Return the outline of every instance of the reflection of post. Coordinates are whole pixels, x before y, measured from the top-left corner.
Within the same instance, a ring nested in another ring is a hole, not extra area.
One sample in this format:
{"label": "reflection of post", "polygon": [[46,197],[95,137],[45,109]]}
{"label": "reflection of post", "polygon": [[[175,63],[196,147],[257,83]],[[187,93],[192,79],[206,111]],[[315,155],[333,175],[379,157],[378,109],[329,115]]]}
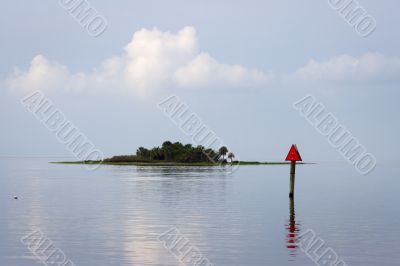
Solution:
{"label": "reflection of post", "polygon": [[296,161],[291,161],[290,176],[290,190],[289,197],[292,198],[294,197],[295,179],[295,175]]}
{"label": "reflection of post", "polygon": [[291,228],[294,228],[295,230],[296,224],[295,217],[295,213],[294,198],[290,198],[290,204],[289,208],[290,212],[290,224]]}
{"label": "reflection of post", "polygon": [[289,213],[290,215],[288,224],[286,225],[287,233],[286,241],[288,250],[290,251],[290,255],[294,256],[298,247],[297,243],[298,239],[297,238],[299,234],[300,228],[299,229],[299,224],[296,223],[295,214],[295,208],[294,199],[292,196],[289,200]]}

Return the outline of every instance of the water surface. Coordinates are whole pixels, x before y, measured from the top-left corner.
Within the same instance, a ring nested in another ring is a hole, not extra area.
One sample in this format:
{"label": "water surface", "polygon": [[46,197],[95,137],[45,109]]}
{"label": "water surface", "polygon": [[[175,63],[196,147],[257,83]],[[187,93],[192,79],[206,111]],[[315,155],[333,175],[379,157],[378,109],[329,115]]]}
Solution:
{"label": "water surface", "polygon": [[[298,235],[311,229],[349,265],[400,265],[400,213],[399,176],[395,162],[380,163],[374,172],[367,176],[360,176],[353,167],[344,162],[297,166],[295,201],[288,199],[289,166],[241,166],[232,176],[221,168],[207,167],[160,167],[102,166],[95,171],[89,171],[82,165],[48,164],[55,158],[9,158],[1,157],[0,162],[0,265],[40,265],[38,261],[20,241],[21,237],[36,229],[40,230],[77,265],[180,265],[178,259],[170,253],[158,239],[160,234],[175,227],[215,266],[250,265],[316,265],[296,244]],[[19,200],[13,200],[13,195],[19,195]]]}

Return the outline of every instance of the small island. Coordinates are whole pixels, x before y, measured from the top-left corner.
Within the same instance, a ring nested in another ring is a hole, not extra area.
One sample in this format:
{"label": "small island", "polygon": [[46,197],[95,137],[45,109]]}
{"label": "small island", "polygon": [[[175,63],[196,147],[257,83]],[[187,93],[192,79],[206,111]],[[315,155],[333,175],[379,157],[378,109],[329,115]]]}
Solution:
{"label": "small island", "polygon": [[154,147],[150,149],[139,147],[133,155],[120,155],[105,159],[102,161],[87,161],[65,162],[59,162],[57,163],[72,164],[96,164],[121,165],[153,165],[164,166],[169,165],[180,166],[206,166],[229,165],[275,165],[288,164],[288,162],[268,162],[246,161],[241,161],[235,160],[235,154],[229,151],[227,147],[223,146],[216,150],[199,145],[194,147],[192,144],[183,144],[179,142],[164,141],[161,146]]}

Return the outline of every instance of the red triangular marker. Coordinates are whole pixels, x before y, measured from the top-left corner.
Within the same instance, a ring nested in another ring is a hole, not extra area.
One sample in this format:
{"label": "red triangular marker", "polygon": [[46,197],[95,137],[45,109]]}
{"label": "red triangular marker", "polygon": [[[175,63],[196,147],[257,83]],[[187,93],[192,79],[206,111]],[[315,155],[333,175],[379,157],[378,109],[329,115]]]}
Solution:
{"label": "red triangular marker", "polygon": [[297,149],[297,147],[294,143],[291,147],[291,148],[285,160],[286,161],[302,161],[302,159]]}

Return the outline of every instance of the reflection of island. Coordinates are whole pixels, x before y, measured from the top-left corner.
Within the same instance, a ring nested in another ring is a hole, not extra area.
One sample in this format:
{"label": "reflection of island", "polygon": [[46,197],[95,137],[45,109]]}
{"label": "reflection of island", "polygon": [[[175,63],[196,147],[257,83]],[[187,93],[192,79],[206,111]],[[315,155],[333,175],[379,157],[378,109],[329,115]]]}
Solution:
{"label": "reflection of island", "polygon": [[[170,253],[164,247],[164,243],[159,240],[160,235],[174,227],[184,230],[187,237],[196,240],[196,245],[208,246],[212,245],[212,239],[208,236],[207,227],[200,225],[215,224],[214,206],[224,206],[226,202],[227,187],[229,184],[226,172],[217,167],[180,167],[140,166],[135,168],[125,167],[110,167],[111,176],[122,182],[122,190],[118,191],[122,198],[121,205],[123,217],[120,221],[122,225],[121,231],[123,235],[121,243],[125,246],[119,250],[126,258],[126,265],[160,265],[160,261],[164,265],[178,265],[179,261],[175,259],[175,255],[188,254],[184,261],[187,262],[191,254],[187,253],[191,248],[186,237],[170,234],[170,241],[175,241],[174,249]],[[195,264],[205,266],[205,263]]]}
{"label": "reflection of island", "polygon": [[297,240],[300,230],[300,224],[296,223],[295,216],[295,209],[294,198],[290,198],[289,204],[290,216],[289,221],[286,225],[286,229],[287,233],[286,238],[286,244],[287,248],[289,251],[291,256],[295,256],[297,251],[298,246],[297,244],[298,238]]}

